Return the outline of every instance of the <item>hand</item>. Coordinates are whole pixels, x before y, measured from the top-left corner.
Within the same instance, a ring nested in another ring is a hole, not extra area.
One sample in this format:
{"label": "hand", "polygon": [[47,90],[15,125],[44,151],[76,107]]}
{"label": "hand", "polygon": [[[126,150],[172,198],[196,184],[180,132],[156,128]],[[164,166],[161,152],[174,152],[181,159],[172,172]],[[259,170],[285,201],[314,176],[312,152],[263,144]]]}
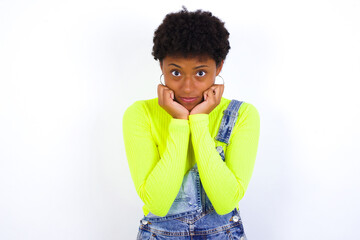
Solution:
{"label": "hand", "polygon": [[224,89],[224,85],[222,84],[215,84],[203,92],[204,101],[197,105],[191,110],[190,115],[197,114],[208,114],[220,103],[221,99]]}
{"label": "hand", "polygon": [[182,119],[188,119],[189,111],[183,106],[174,100],[174,94],[173,90],[172,90],[167,87],[162,85],[163,84],[158,84],[158,90],[157,88],[158,97],[158,101],[159,105],[167,111],[173,118]]}

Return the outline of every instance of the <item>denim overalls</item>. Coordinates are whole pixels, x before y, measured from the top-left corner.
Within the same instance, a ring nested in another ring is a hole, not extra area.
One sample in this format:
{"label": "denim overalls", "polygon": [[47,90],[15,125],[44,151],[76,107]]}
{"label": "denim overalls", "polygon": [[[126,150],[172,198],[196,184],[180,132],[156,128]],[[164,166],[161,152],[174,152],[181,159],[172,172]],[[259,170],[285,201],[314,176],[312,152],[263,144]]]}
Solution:
{"label": "denim overalls", "polygon": [[[146,239],[147,240],[161,239],[172,240],[195,240],[206,239],[210,240],[217,239],[247,240],[240,215],[240,213],[236,207],[230,213],[223,215],[218,215],[214,209],[206,193],[203,188],[198,172],[197,163],[195,163],[185,176],[178,194],[166,216],[160,217],[155,215],[150,212],[140,220],[140,224],[137,239],[140,240]],[[243,101],[232,99],[224,113],[218,133],[215,139],[228,145],[230,136],[233,128],[238,117],[238,111]],[[225,161],[225,155],[222,146],[217,146],[216,148],[223,161]]]}

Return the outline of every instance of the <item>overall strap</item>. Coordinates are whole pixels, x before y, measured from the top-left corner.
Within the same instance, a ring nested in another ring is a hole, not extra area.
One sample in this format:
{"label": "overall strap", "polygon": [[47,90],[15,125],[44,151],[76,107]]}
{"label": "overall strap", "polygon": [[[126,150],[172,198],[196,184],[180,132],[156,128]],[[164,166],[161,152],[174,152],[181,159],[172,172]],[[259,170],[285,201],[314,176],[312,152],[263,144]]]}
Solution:
{"label": "overall strap", "polygon": [[226,110],[223,111],[223,115],[218,133],[215,139],[218,141],[225,143],[226,143],[228,146],[231,133],[238,117],[238,111],[243,101],[239,101],[234,99],[232,99],[228,106]]}

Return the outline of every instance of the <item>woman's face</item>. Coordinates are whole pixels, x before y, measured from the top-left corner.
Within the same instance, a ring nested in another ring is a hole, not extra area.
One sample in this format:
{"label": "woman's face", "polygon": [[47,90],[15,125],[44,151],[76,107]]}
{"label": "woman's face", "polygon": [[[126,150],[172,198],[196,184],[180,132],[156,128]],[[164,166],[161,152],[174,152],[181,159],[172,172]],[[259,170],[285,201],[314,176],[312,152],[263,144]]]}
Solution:
{"label": "woman's face", "polygon": [[[214,60],[209,57],[190,57],[186,58],[177,56],[166,56],[160,65],[164,76],[165,85],[169,88],[174,91],[174,100],[182,105],[190,111],[197,105],[203,101],[203,92],[212,86],[215,81],[215,77],[220,73],[223,63],[222,61],[218,69]],[[181,98],[196,98],[195,100],[190,102]]]}

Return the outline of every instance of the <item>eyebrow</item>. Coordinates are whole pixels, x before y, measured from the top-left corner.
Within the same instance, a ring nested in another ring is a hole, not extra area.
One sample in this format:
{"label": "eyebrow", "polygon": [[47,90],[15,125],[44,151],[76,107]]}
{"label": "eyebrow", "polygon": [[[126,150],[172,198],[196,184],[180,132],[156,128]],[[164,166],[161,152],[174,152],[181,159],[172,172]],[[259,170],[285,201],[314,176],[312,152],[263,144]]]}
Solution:
{"label": "eyebrow", "polygon": [[[209,67],[206,65],[201,65],[196,67],[192,68],[195,69],[196,69],[204,67]],[[176,67],[180,68],[182,67],[173,63],[170,63],[168,66],[172,65]]]}

